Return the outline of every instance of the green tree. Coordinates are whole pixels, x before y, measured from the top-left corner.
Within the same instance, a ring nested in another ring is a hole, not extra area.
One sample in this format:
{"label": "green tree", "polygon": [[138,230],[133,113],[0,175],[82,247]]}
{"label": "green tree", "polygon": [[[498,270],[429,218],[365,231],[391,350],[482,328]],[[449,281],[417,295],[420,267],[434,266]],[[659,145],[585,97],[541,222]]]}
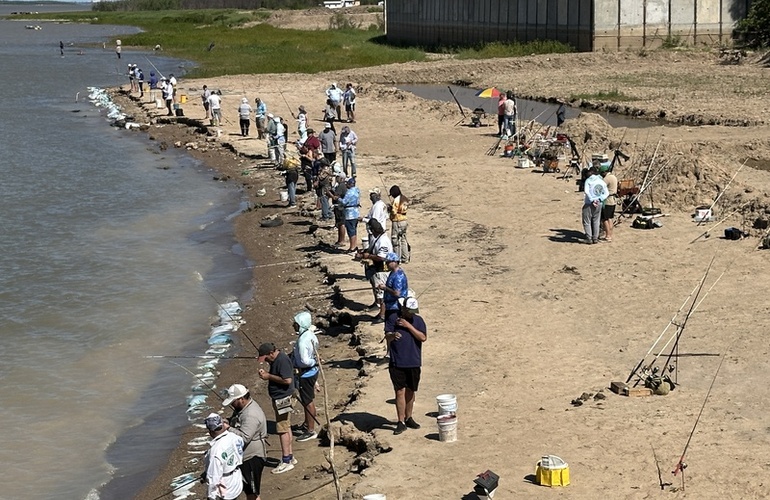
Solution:
{"label": "green tree", "polygon": [[753,0],[747,17],[737,24],[736,31],[744,42],[749,46],[755,48],[766,47],[770,47],[770,0]]}

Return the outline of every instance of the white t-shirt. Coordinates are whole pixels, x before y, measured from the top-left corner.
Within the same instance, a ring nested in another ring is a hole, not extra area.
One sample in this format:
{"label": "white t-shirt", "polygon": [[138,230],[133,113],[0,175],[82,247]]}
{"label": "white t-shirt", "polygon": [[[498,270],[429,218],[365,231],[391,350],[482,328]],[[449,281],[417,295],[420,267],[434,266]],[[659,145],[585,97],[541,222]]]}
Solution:
{"label": "white t-shirt", "polygon": [[216,109],[220,109],[221,105],[221,97],[217,94],[212,93],[208,98],[209,103],[212,110]]}
{"label": "white t-shirt", "polygon": [[385,231],[388,218],[387,206],[383,200],[379,200],[373,204],[368,213],[367,216],[362,219],[363,223],[368,223],[372,219],[377,220]]}
{"label": "white t-shirt", "polygon": [[225,431],[210,442],[210,449],[205,458],[206,477],[208,482],[208,498],[216,498],[220,496],[228,500],[236,499],[243,491],[243,478],[239,467],[242,463],[244,444],[242,438],[232,433]]}

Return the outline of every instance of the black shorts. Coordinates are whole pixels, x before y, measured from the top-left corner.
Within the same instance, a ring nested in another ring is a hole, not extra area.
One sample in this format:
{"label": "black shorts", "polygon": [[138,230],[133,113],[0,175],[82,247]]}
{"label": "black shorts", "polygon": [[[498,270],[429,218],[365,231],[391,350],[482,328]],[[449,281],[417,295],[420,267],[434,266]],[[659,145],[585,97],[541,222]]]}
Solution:
{"label": "black shorts", "polygon": [[399,368],[391,365],[389,368],[390,377],[394,388],[396,390],[407,388],[415,392],[417,392],[419,385],[421,373],[421,368]]}
{"label": "black shorts", "polygon": [[243,462],[240,468],[242,473],[244,485],[243,489],[246,494],[260,496],[261,480],[262,474],[265,463],[261,457],[255,456]]}
{"label": "black shorts", "polygon": [[612,219],[614,216],[615,210],[615,206],[617,205],[606,205],[602,207],[601,214],[601,220],[603,221]]}
{"label": "black shorts", "polygon": [[315,385],[318,377],[317,373],[311,377],[299,378],[299,398],[302,405],[305,406],[313,402],[315,395]]}

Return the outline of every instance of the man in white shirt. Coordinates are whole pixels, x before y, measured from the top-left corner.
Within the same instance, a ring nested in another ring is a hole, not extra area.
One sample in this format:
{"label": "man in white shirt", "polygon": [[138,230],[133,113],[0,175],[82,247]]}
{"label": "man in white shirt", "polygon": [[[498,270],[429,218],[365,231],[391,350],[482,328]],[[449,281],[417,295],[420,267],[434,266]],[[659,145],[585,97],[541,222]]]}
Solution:
{"label": "man in white shirt", "polygon": [[328,98],[332,101],[332,105],[336,112],[336,117],[339,121],[341,118],[341,102],[343,98],[343,92],[338,88],[336,83],[332,83],[330,87],[326,90],[326,94]]}
{"label": "man in white shirt", "polygon": [[242,438],[225,430],[224,423],[220,415],[212,412],[205,420],[205,425],[212,439],[209,450],[205,457],[205,479],[208,486],[207,499],[212,500],[235,500],[243,490],[243,479],[240,469],[242,461],[244,444]]}
{"label": "man in white shirt", "polygon": [[339,139],[339,148],[342,154],[342,167],[345,174],[348,175],[348,164],[350,167],[351,176],[356,178],[356,168],[355,155],[358,138],[354,131],[351,130],[349,126],[342,127],[342,130]]}
{"label": "man in white shirt", "polygon": [[[387,231],[386,226],[389,215],[388,212],[388,208],[385,202],[381,200],[381,191],[377,186],[369,190],[369,197],[372,203],[372,206],[366,216],[360,220],[369,227],[369,221],[373,219],[378,221],[383,229],[383,231]],[[370,231],[369,236],[371,242],[372,235]]]}
{"label": "man in white shirt", "polygon": [[371,283],[375,301],[370,307],[372,309],[377,309],[378,313],[373,320],[373,324],[383,323],[385,318],[384,292],[379,285],[385,285],[389,272],[386,263],[386,257],[392,250],[392,243],[381,224],[375,219],[371,219],[367,225],[371,234],[369,242],[369,248],[358,253],[356,257],[366,262],[371,262],[365,265],[365,274]]}
{"label": "man in white shirt", "polygon": [[215,126],[219,126],[221,122],[222,118],[221,111],[221,98],[219,94],[212,92],[208,99],[210,109],[211,113],[211,124]]}

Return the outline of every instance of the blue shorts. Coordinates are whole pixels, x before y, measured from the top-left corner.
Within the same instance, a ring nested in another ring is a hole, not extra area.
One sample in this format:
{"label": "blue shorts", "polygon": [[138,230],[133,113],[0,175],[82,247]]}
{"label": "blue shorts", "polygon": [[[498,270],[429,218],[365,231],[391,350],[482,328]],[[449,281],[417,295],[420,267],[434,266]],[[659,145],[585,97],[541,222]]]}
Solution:
{"label": "blue shorts", "polygon": [[354,236],[358,233],[357,232],[358,219],[348,219],[350,220],[345,220],[345,224],[346,232],[349,238],[350,237]]}

